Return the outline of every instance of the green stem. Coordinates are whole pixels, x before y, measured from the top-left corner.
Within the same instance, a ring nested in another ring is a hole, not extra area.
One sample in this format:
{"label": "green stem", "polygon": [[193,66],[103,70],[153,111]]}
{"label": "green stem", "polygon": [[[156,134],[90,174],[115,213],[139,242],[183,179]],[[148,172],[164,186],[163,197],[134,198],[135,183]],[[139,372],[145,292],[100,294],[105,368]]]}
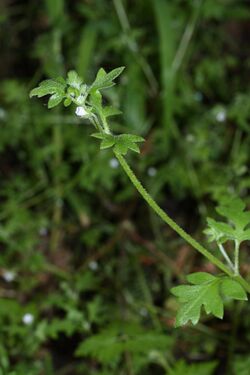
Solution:
{"label": "green stem", "polygon": [[239,241],[235,240],[235,250],[234,254],[235,260],[234,269],[234,273],[237,277],[239,274],[239,249],[240,245]]}
{"label": "green stem", "polygon": [[102,115],[101,114],[102,125],[103,123],[104,132],[107,134],[111,134],[108,124],[105,117]]}
{"label": "green stem", "polygon": [[[119,161],[122,167],[129,178],[137,190],[148,204],[154,210],[156,214],[188,243],[222,271],[231,277],[234,276],[234,273],[218,259],[186,232],[174,221],[169,217],[167,213],[163,211],[150,195],[145,189],[134,173],[131,169],[122,155],[118,152],[114,151],[116,157]],[[237,275],[237,279],[240,284],[250,293],[250,286],[247,281],[243,279],[240,275]]]}
{"label": "green stem", "polygon": [[219,248],[220,251],[223,256],[228,264],[229,268],[232,270],[234,270],[234,266],[231,260],[227,254],[222,244],[218,244]]}

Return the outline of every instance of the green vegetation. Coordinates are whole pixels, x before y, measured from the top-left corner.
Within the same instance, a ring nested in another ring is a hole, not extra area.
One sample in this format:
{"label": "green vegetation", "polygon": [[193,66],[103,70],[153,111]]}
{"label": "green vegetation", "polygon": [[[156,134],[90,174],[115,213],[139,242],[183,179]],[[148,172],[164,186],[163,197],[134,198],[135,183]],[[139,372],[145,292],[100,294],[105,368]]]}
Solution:
{"label": "green vegetation", "polygon": [[[163,1],[145,1],[99,0],[70,2],[45,0],[39,8],[33,0],[1,5],[1,24],[12,37],[0,36],[2,44],[0,103],[1,201],[0,222],[1,274],[0,319],[1,323],[0,374],[24,375],[57,374],[117,375],[218,374],[247,374],[249,370],[249,304],[246,300],[249,289],[249,242],[250,238],[249,189],[249,92],[248,81],[250,61],[247,55],[247,33],[250,11],[248,2],[231,0]],[[29,100],[29,93],[42,99],[51,111],[35,99]],[[113,87],[118,77],[119,85]]]}

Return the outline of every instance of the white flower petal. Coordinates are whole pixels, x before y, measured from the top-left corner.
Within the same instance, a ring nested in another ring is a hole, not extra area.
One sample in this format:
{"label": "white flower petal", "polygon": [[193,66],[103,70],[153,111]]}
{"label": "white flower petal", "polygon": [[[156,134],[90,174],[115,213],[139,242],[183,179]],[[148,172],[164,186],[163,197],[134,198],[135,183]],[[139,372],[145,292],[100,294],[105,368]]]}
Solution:
{"label": "white flower petal", "polygon": [[88,116],[88,114],[84,107],[80,106],[78,106],[75,111],[75,114],[80,117],[85,117],[87,114]]}
{"label": "white flower petal", "polygon": [[30,325],[32,324],[34,320],[34,316],[32,314],[28,313],[26,313],[22,318],[23,323],[26,325]]}

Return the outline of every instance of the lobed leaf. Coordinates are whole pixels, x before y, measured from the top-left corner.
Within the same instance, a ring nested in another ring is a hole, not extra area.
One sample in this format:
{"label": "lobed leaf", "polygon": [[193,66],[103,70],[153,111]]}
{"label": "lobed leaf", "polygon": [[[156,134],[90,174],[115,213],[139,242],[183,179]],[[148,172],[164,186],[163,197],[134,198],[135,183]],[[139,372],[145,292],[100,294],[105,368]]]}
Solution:
{"label": "lobed leaf", "polygon": [[52,79],[46,80],[41,82],[38,87],[34,88],[30,93],[30,97],[37,96],[38,98],[42,97],[46,95],[51,95],[51,96],[48,102],[48,107],[49,109],[54,107],[60,103],[65,97],[65,94],[66,84],[63,78],[61,77],[56,78],[58,79]]}
{"label": "lobed leaf", "polygon": [[238,282],[234,280],[229,278],[226,278],[222,280],[221,285],[221,291],[225,297],[238,300],[248,300],[246,292],[243,288]]}
{"label": "lobed leaf", "polygon": [[246,204],[239,198],[235,198],[231,199],[226,198],[222,202],[217,208],[216,210],[220,215],[225,217],[234,225],[237,230],[244,230],[247,225],[250,224],[250,212],[248,211],[244,211],[246,207]]}
{"label": "lobed leaf", "polygon": [[132,352],[134,357],[135,355],[139,356],[144,353],[148,355],[153,350],[165,350],[171,346],[172,340],[170,336],[156,331],[146,331],[140,326],[136,324],[128,324],[119,322],[108,327],[98,334],[93,335],[82,342],[78,347],[76,351],[76,356],[84,357],[89,356],[95,358],[100,363],[105,364],[116,363],[121,357],[124,352]]}
{"label": "lobed leaf", "polygon": [[215,241],[218,243],[222,243],[228,240],[237,240],[239,243],[246,240],[250,240],[250,230],[248,227],[250,223],[250,211],[244,211],[246,206],[244,202],[239,198],[224,198],[221,203],[216,209],[217,212],[228,220],[229,224],[227,223],[220,222],[210,218],[207,219],[208,227],[204,232],[209,236],[209,241]]}
{"label": "lobed leaf", "polygon": [[68,85],[75,88],[79,90],[83,82],[82,78],[78,75],[76,71],[73,70],[68,72],[66,81]]}
{"label": "lobed leaf", "polygon": [[94,137],[102,140],[100,147],[102,149],[104,149],[109,148],[114,146],[114,151],[124,155],[129,151],[127,150],[131,150],[138,153],[140,152],[139,148],[136,143],[144,141],[142,137],[134,135],[128,134],[124,134],[116,136],[114,135],[102,133],[95,133],[91,135]]}
{"label": "lobed leaf", "polygon": [[58,79],[53,79],[45,80],[40,83],[38,87],[34,88],[30,93],[30,97],[37,96],[38,98],[42,97],[46,95],[58,93],[56,94],[60,95],[64,95],[64,90],[65,92],[66,85],[64,80],[60,78],[56,78]]}
{"label": "lobed leaf", "polygon": [[125,68],[126,67],[120,67],[118,68],[117,68],[108,73],[102,68],[98,71],[95,81],[93,83],[90,88],[90,92],[97,90],[105,89],[106,88],[111,87],[116,84],[112,81],[116,78],[122,73]]}
{"label": "lobed leaf", "polygon": [[177,314],[176,321],[176,327],[184,325],[190,321],[195,325],[199,322],[202,306],[207,314],[211,314],[218,318],[222,319],[224,314],[223,299],[226,298],[240,300],[247,300],[246,292],[238,282],[238,281],[229,277],[217,277],[204,272],[198,272],[187,276],[189,282],[196,285],[183,285],[172,288],[171,291],[174,295],[178,297],[181,306]]}

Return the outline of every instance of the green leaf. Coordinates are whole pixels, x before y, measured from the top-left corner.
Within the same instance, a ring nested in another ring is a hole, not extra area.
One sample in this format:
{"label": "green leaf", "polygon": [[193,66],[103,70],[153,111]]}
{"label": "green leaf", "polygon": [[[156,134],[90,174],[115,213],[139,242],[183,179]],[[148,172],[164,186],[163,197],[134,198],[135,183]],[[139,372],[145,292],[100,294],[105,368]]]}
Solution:
{"label": "green leaf", "polygon": [[226,241],[227,240],[233,240],[235,237],[235,232],[233,227],[226,223],[215,221],[215,220],[211,218],[207,218],[208,228],[204,231],[208,236],[210,241],[215,241],[218,243],[222,243]]}
{"label": "green leaf", "polygon": [[218,290],[218,281],[216,280],[211,282],[204,284],[192,286],[179,286],[171,289],[171,292],[179,298],[180,302],[184,303],[178,312],[175,323],[176,327],[184,325],[190,320],[194,325],[197,324],[200,318],[201,311],[201,307],[204,306],[207,313],[211,313],[219,318],[223,318],[223,306]]}
{"label": "green leaf", "polygon": [[225,279],[221,281],[221,291],[224,296],[232,299],[239,300],[248,300],[247,295],[245,291],[241,285],[236,281],[232,279],[228,278],[225,278]]}
{"label": "green leaf", "polygon": [[187,280],[192,284],[198,285],[201,284],[206,283],[212,281],[213,281],[217,278],[213,275],[205,272],[197,272],[195,273],[194,273],[187,275]]}
{"label": "green leaf", "polygon": [[249,375],[250,363],[250,358],[249,354],[245,354],[247,355],[240,355],[234,356],[233,367],[234,372],[232,372],[236,375]]}
{"label": "green leaf", "polygon": [[50,109],[56,106],[63,100],[64,96],[61,95],[56,93],[57,94],[53,94],[50,98],[48,102],[48,108]]}
{"label": "green leaf", "polygon": [[144,355],[148,357],[149,353],[153,350],[165,350],[170,347],[172,340],[168,335],[155,331],[145,330],[137,324],[127,324],[123,322],[118,322],[103,330],[99,334],[93,335],[82,342],[76,350],[76,355],[82,357],[88,356],[92,357],[103,364],[110,365],[118,362],[124,352],[129,352],[133,353],[133,357]]}
{"label": "green leaf", "polygon": [[68,107],[72,102],[71,98],[67,98],[63,101],[65,102],[63,103],[65,107]]}
{"label": "green leaf", "polygon": [[207,220],[208,224],[208,228],[204,231],[209,237],[210,241],[215,241],[218,243],[222,243],[228,240],[236,240],[240,243],[246,240],[250,240],[250,230],[248,227],[250,223],[250,211],[244,211],[246,206],[244,202],[239,198],[224,198],[221,203],[216,209],[216,210],[220,215],[225,217],[228,221],[228,223],[218,222],[213,219],[209,218]]}
{"label": "green leaf", "polygon": [[66,86],[64,80],[60,77],[56,79],[51,79],[42,81],[39,85],[39,86],[30,91],[30,97],[36,96],[40,98],[46,95],[53,94],[58,94],[64,95]]}
{"label": "green leaf", "polygon": [[142,137],[134,135],[128,134],[124,134],[116,136],[114,135],[102,133],[95,133],[91,135],[94,137],[102,140],[100,148],[103,149],[109,148],[114,146],[114,150],[124,155],[129,151],[127,150],[131,150],[138,153],[140,152],[139,148],[136,144],[137,142],[141,142],[145,140]]}
{"label": "green leaf", "polygon": [[97,90],[90,92],[90,103],[94,108],[98,114],[102,111],[102,97],[101,93]]}
{"label": "green leaf", "polygon": [[105,118],[121,114],[122,113],[121,111],[117,109],[112,106],[107,106],[103,108],[103,113],[105,117]]}
{"label": "green leaf", "polygon": [[100,147],[100,149],[106,149],[111,147],[115,144],[115,140],[113,136],[111,135],[107,135],[102,141]]}
{"label": "green leaf", "polygon": [[60,103],[65,97],[65,94],[66,84],[63,78],[61,77],[56,78],[58,79],[52,79],[46,80],[41,82],[38,87],[34,88],[30,93],[30,97],[37,96],[38,98],[42,97],[46,95],[52,95],[49,100],[48,103],[48,107],[49,109],[54,107]]}
{"label": "green leaf", "polygon": [[116,78],[121,74],[125,67],[120,67],[113,70],[108,73],[102,68],[98,71],[95,81],[93,83],[90,88],[90,92],[97,90],[99,90],[113,86],[116,84],[112,81]]}
{"label": "green leaf", "polygon": [[70,86],[79,90],[83,81],[79,76],[76,71],[72,70],[73,71],[69,71],[67,76],[66,83]]}
{"label": "green leaf", "polygon": [[188,281],[196,285],[183,285],[172,288],[171,291],[174,295],[178,297],[181,306],[177,314],[176,321],[176,327],[184,325],[190,321],[194,324],[197,324],[200,318],[202,306],[207,314],[211,314],[218,318],[223,318],[224,309],[223,306],[223,297],[239,300],[246,300],[247,296],[246,293],[240,284],[235,280],[229,277],[216,277],[207,273],[200,272],[188,275]]}
{"label": "green leaf", "polygon": [[101,133],[94,133],[90,135],[93,137],[99,139],[104,139],[106,135],[107,134]]}
{"label": "green leaf", "polygon": [[216,209],[216,210],[220,215],[225,217],[230,221],[237,227],[243,229],[250,221],[250,212],[244,212],[244,210],[246,206],[244,202],[239,198],[224,198]]}
{"label": "green leaf", "polygon": [[214,362],[207,362],[195,364],[187,364],[184,360],[180,360],[175,363],[175,364],[173,368],[169,371],[169,375],[184,375],[182,374],[189,375],[212,375],[218,363]]}
{"label": "green leaf", "polygon": [[128,134],[121,134],[123,135],[116,136],[116,140],[114,150],[117,152],[123,154],[121,155],[126,155],[129,149],[130,150],[131,150],[138,153],[140,152],[139,147],[135,144],[138,142],[143,142],[144,140],[142,137],[134,135]]}

